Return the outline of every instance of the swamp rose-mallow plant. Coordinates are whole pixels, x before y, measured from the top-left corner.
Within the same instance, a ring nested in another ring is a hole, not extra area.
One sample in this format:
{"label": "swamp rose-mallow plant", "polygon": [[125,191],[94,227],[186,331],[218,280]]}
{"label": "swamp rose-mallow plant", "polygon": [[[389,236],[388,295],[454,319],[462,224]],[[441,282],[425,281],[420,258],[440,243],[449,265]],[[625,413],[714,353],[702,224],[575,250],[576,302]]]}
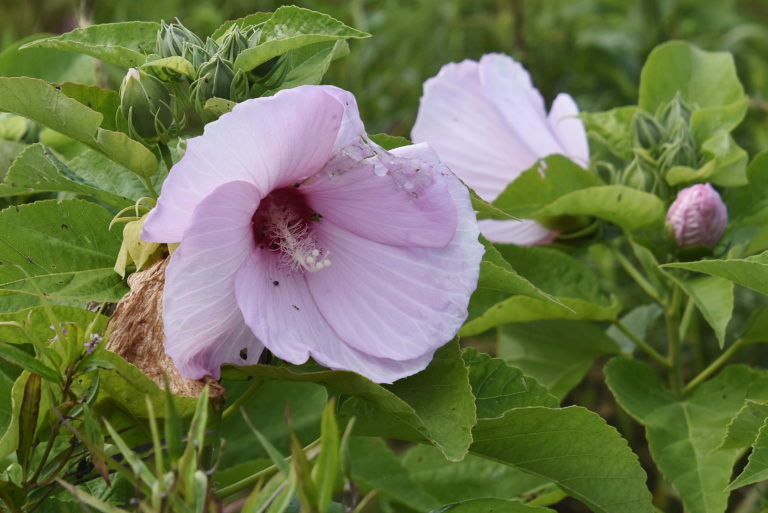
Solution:
{"label": "swamp rose-mallow plant", "polygon": [[469,298],[476,286],[483,251],[468,191],[424,143],[385,151],[368,139],[352,94],[331,86],[304,86],[242,103],[205,128],[204,135],[189,140],[185,156],[171,169],[155,209],[149,214],[141,237],[148,242],[180,242],[167,268],[164,295],[165,349],[184,378],[197,379],[207,375],[218,378],[223,363],[256,364],[264,346],[281,359],[300,365],[311,357],[328,368],[353,370],[377,382],[390,382],[425,369],[436,349],[452,339],[466,317]]}
{"label": "swamp rose-mallow plant", "polygon": [[[493,201],[506,187],[540,158],[553,154],[563,154],[583,166],[589,163],[589,151],[586,133],[575,101],[567,94],[559,94],[555,99],[548,114],[542,97],[523,66],[506,55],[489,53],[477,61],[468,60],[443,66],[438,75],[426,81],[417,118],[412,131],[412,141],[429,143],[447,166],[487,201]],[[551,241],[556,234],[532,220],[512,221],[482,220],[480,226],[482,233],[491,241],[524,245],[542,244]]]}
{"label": "swamp rose-mallow plant", "polygon": [[728,221],[728,215],[727,208],[717,191],[708,183],[702,183],[681,190],[669,209],[666,218],[668,225],[672,231],[678,247],[682,249],[703,246],[711,249],[717,244],[726,229]]}

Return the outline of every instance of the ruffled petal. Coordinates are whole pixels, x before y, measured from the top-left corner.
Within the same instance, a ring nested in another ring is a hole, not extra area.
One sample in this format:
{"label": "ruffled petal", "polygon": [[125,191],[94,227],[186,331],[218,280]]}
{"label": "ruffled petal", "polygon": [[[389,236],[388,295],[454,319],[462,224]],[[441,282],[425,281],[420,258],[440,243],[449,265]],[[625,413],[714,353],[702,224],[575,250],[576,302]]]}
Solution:
{"label": "ruffled petal", "polygon": [[166,351],[183,377],[198,380],[207,374],[219,379],[221,364],[226,363],[255,364],[264,347],[246,326],[237,306],[234,290],[235,276],[247,257],[254,252],[251,219],[260,201],[259,191],[249,183],[239,181],[227,183],[218,187],[199,203],[192,216],[189,229],[185,232],[180,247],[175,251],[167,268],[164,295],[164,322]]}
{"label": "ruffled petal", "polygon": [[172,169],[163,187],[157,206],[148,217],[142,233],[142,239],[154,242],[178,242],[189,225],[195,207],[219,185],[238,180],[250,183],[264,196],[274,189],[298,182],[314,174],[322,168],[330,158],[341,125],[344,112],[344,106],[322,87],[304,86],[279,92],[276,96],[253,99],[239,104],[230,113],[225,114],[217,121],[207,124],[203,135],[189,140],[185,155]]}
{"label": "ruffled petal", "polygon": [[319,311],[309,290],[303,273],[286,271],[279,263],[278,257],[267,249],[252,254],[237,276],[236,287],[237,302],[247,325],[264,343],[267,348],[280,358],[295,364],[302,364],[310,357],[328,368],[356,371],[374,381],[388,383],[420,371],[427,366],[432,356],[432,352],[428,352],[415,359],[399,361],[374,357],[346,344],[331,327]]}
{"label": "ruffled petal", "polygon": [[460,63],[453,63],[443,66],[439,74],[425,82],[417,119],[412,131],[413,142],[427,142],[436,151],[443,163],[470,186],[484,199],[492,201],[522,172],[535,163],[537,156],[511,131],[495,106],[488,100],[480,80],[478,63],[467,60]]}
{"label": "ruffled petal", "polygon": [[370,151],[378,151],[373,157],[360,161],[350,158],[336,158],[322,171],[302,185],[302,189],[314,211],[322,215],[324,220],[366,239],[389,245],[416,247],[444,247],[453,239],[457,222],[456,207],[451,199],[444,179],[440,175],[444,167],[431,165],[423,160],[399,157],[378,148],[369,147]]}
{"label": "ruffled petal", "polygon": [[552,154],[563,153],[563,149],[552,133],[547,119],[543,100],[538,90],[534,87],[529,74],[522,65],[506,55],[498,54],[487,54],[480,59],[480,79],[486,96],[496,108],[508,127],[534,156],[543,157]]}
{"label": "ruffled petal", "polygon": [[575,102],[569,94],[561,93],[554,100],[548,116],[548,122],[553,132],[556,136],[566,155],[585,168],[589,163],[589,151],[586,131],[582,120],[578,117],[579,111]]}
{"label": "ruffled petal", "polygon": [[481,233],[491,242],[514,244],[522,246],[530,246],[550,243],[557,236],[557,232],[549,230],[535,221],[531,220],[510,221],[504,220],[484,219],[478,221]]}
{"label": "ruffled petal", "polygon": [[367,133],[360,117],[358,106],[355,98],[353,94],[347,91],[334,86],[326,85],[321,86],[316,86],[332,96],[343,105],[344,111],[342,120],[334,146],[336,150],[343,149],[355,144],[363,144],[365,139],[367,139]]}
{"label": "ruffled petal", "polygon": [[[447,186],[458,213],[458,224],[454,239],[443,249],[398,247],[381,244],[356,235],[330,222],[322,224],[317,230],[318,242],[331,253],[332,266],[305,276],[320,311],[340,337],[350,345],[366,353],[380,358],[411,359],[430,353],[450,340],[456,333],[466,317],[469,298],[476,286],[483,249],[478,240],[478,228],[467,189],[446,170],[439,177]],[[398,148],[400,154],[421,157],[431,153],[427,147]]]}

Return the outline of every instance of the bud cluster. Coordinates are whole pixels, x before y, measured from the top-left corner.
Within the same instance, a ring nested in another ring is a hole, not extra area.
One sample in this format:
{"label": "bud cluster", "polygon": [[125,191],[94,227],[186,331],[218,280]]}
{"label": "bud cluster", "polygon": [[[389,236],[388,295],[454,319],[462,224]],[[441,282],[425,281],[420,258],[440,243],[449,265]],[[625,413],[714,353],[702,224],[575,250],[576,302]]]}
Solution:
{"label": "bud cluster", "polygon": [[662,194],[667,190],[666,175],[669,170],[677,166],[699,167],[701,160],[696,142],[690,128],[691,111],[679,94],[668,103],[661,106],[654,116],[640,109],[635,114],[632,125],[635,158],[625,172],[623,182],[628,185]]}
{"label": "bud cluster", "polygon": [[156,58],[150,57],[148,64],[161,59],[180,58],[187,62],[182,67],[174,69],[170,66],[161,70],[155,67],[136,68],[129,70],[120,88],[121,102],[121,111],[128,123],[128,130],[131,135],[149,142],[164,141],[177,132],[183,123],[181,112],[185,105],[191,105],[201,117],[207,118],[204,108],[207,99],[218,98],[238,102],[261,95],[280,86],[291,68],[290,52],[272,59],[249,72],[235,69],[234,62],[242,52],[263,42],[262,25],[245,28],[233,25],[220,37],[215,40],[209,37],[205,41],[177,21],[170,23],[161,22],[156,41]]}

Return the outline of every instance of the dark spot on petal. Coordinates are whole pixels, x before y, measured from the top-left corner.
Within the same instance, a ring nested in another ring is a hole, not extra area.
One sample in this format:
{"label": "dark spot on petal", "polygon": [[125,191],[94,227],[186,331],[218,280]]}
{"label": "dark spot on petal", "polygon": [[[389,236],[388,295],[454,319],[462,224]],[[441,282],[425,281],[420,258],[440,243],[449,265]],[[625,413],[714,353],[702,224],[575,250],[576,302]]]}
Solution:
{"label": "dark spot on petal", "polygon": [[300,183],[297,183],[293,184],[294,189],[295,188],[299,188],[300,187]]}
{"label": "dark spot on petal", "polygon": [[294,309],[298,311],[299,310],[301,309],[296,305],[291,305]]}
{"label": "dark spot on petal", "polygon": [[248,356],[248,349],[246,348],[242,348],[239,353],[240,358],[243,360],[247,360]]}
{"label": "dark spot on petal", "polygon": [[322,220],[323,218],[324,217],[320,214],[316,212],[315,212],[311,215],[310,219],[313,221],[318,222]]}
{"label": "dark spot on petal", "polygon": [[279,281],[275,281],[277,280],[273,281],[272,283],[274,286],[278,286],[279,285]]}

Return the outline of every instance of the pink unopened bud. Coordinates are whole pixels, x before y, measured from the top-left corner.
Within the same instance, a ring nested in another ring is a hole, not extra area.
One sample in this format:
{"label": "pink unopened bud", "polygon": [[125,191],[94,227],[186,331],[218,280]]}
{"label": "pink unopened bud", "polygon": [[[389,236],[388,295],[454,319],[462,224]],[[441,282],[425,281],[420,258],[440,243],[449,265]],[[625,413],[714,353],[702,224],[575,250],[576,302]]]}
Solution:
{"label": "pink unopened bud", "polygon": [[676,199],[670,207],[666,219],[674,234],[678,247],[683,248],[689,248],[699,246],[714,247],[724,232],[728,222],[728,215],[726,207],[717,191],[709,183],[698,184],[680,191]]}

